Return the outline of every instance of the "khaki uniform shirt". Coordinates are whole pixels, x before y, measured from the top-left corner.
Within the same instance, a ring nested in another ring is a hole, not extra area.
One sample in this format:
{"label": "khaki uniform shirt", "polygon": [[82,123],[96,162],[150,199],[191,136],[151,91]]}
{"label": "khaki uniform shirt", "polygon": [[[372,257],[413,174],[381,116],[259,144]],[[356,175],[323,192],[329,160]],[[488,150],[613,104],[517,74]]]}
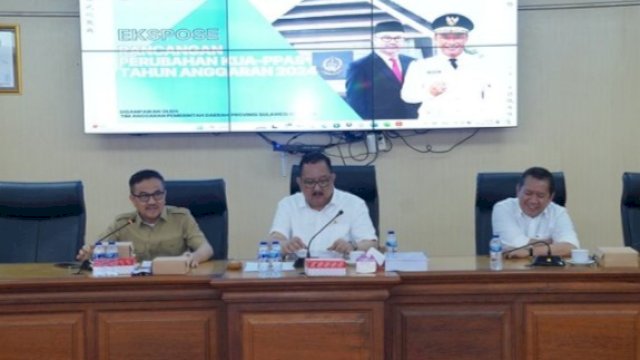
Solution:
{"label": "khaki uniform shirt", "polygon": [[188,209],[166,205],[157,224],[151,225],[144,223],[140,216],[137,212],[131,212],[119,215],[109,227],[99,238],[124,225],[131,219],[135,219],[135,221],[109,237],[104,241],[131,241],[138,261],[151,260],[159,256],[178,256],[189,250],[195,251],[207,240]]}

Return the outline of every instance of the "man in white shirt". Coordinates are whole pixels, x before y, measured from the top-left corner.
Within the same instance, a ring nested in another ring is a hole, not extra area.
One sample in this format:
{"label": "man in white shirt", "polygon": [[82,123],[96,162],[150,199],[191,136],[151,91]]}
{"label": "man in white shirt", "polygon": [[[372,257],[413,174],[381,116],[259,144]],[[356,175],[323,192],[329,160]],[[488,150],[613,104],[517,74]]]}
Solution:
{"label": "man in white shirt", "polygon": [[418,110],[418,120],[427,120],[437,124],[466,121],[480,117],[487,118],[494,116],[491,112],[499,108],[493,106],[492,86],[486,65],[476,51],[467,49],[469,34],[474,28],[473,22],[465,16],[451,13],[443,15],[435,19],[432,23],[436,53],[433,57],[416,60],[410,64],[401,92],[401,98],[408,103],[416,103],[421,104]]}
{"label": "man in white shirt", "polygon": [[309,242],[313,238],[310,250],[311,257],[327,251],[332,251],[345,254],[354,250],[365,250],[378,244],[374,228],[365,202],[357,196],[334,188],[335,174],[332,170],[330,159],[321,153],[310,153],[303,156],[300,163],[300,176],[296,179],[301,192],[286,197],[280,201],[273,222],[270,234],[271,239],[281,241],[283,253],[294,253],[309,247]]}
{"label": "man in white shirt", "polygon": [[531,167],[524,172],[516,188],[517,198],[511,198],[495,203],[492,214],[492,225],[494,234],[498,234],[506,251],[529,244],[533,244],[526,248],[510,252],[507,257],[519,258],[528,256],[547,255],[547,246],[541,243],[533,243],[543,241],[550,245],[552,255],[565,256],[570,255],[572,249],[580,247],[579,242],[571,220],[565,208],[552,202],[554,196],[555,186],[552,174],[546,169],[539,167]]}

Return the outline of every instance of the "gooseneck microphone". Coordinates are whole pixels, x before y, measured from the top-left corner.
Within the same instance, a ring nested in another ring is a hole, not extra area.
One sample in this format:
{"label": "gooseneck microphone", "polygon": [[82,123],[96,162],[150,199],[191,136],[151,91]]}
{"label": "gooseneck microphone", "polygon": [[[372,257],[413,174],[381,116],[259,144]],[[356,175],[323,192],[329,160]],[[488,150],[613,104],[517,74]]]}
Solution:
{"label": "gooseneck microphone", "polygon": [[[339,217],[344,214],[344,210],[339,210],[337,214],[334,216],[321,228],[311,237],[308,243],[307,248],[306,258],[310,258],[310,251],[313,240],[321,233]],[[295,262],[294,263],[294,267],[296,268],[300,268],[304,266],[304,262],[305,258],[297,258]]]}
{"label": "gooseneck microphone", "polygon": [[544,244],[547,248],[547,255],[541,256],[534,256],[530,265],[533,266],[548,266],[561,267],[565,266],[565,261],[560,256],[556,256],[552,255],[551,247],[546,241],[542,240],[531,242],[523,246],[517,247],[508,251],[504,253],[506,255],[512,252],[532,246],[538,244]]}
{"label": "gooseneck microphone", "polygon": [[127,219],[127,222],[121,226],[110,232],[104,236],[100,238],[95,242],[97,243],[103,241],[107,239],[112,235],[118,232],[124,228],[136,222],[136,218],[134,216],[133,218]]}
{"label": "gooseneck microphone", "polygon": [[331,224],[339,217],[344,214],[344,210],[339,210],[337,214],[319,230],[311,237],[307,246],[307,253],[306,258],[310,258],[310,250],[313,240],[321,233]]}

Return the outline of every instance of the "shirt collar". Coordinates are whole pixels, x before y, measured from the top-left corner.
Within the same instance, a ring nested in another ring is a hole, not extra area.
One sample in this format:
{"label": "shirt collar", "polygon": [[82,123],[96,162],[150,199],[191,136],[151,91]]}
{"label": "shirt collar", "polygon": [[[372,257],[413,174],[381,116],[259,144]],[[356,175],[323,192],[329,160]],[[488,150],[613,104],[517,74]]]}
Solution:
{"label": "shirt collar", "polygon": [[[332,197],[329,203],[321,210],[319,211],[324,211],[333,207],[338,206],[337,202],[340,196],[341,196],[339,190],[334,187]],[[308,204],[305,199],[304,195],[300,190],[298,199],[296,199],[296,204],[298,208],[307,208],[313,210]]]}
{"label": "shirt collar", "polygon": [[144,224],[148,226],[152,226],[157,224],[158,222],[163,221],[167,221],[168,217],[167,207],[165,206],[162,211],[160,215],[159,221],[154,224],[150,224],[144,221],[141,217],[139,213],[136,213],[136,222],[138,226],[142,226]]}
{"label": "shirt collar", "polygon": [[450,59],[456,59],[459,65],[460,61],[464,61],[469,58],[469,54],[463,51],[461,54],[454,58],[449,57],[443,54],[444,55],[440,57],[443,62],[449,63]]}
{"label": "shirt collar", "polygon": [[[390,60],[392,57],[386,54],[385,54],[378,50],[374,50],[375,54],[384,61],[387,65],[391,66],[391,60]],[[398,66],[402,66],[402,65],[400,61],[400,54],[397,54],[394,58],[397,60],[398,64]]]}

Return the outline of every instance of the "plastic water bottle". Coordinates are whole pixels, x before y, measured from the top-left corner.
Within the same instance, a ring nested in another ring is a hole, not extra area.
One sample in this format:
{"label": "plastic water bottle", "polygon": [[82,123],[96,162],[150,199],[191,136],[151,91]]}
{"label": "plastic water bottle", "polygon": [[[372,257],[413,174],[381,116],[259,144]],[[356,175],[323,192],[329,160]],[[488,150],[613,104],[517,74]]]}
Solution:
{"label": "plastic water bottle", "polygon": [[117,275],[118,248],[115,241],[109,241],[106,247],[105,255],[106,261],[106,273],[109,275]]}
{"label": "plastic water bottle", "polygon": [[398,243],[396,235],[394,230],[389,230],[387,233],[386,241],[386,245],[387,253],[396,253],[398,250]]}
{"label": "plastic water bottle", "polygon": [[105,257],[106,255],[106,248],[102,242],[96,242],[94,246],[92,257],[92,259],[101,259]]}
{"label": "plastic water bottle", "polygon": [[282,270],[281,246],[279,241],[275,240],[271,244],[270,254],[271,266],[272,271],[275,275],[279,275]]}
{"label": "plastic water bottle", "polygon": [[258,269],[260,277],[269,277],[270,259],[269,243],[266,241],[262,241],[259,243],[258,254]]}
{"label": "plastic water bottle", "polygon": [[502,248],[502,244],[499,235],[494,234],[489,244],[490,266],[491,270],[502,270],[503,268]]}
{"label": "plastic water bottle", "polygon": [[106,247],[105,256],[106,258],[111,259],[117,259],[118,257],[118,249],[117,245],[115,241],[109,241]]}
{"label": "plastic water bottle", "polygon": [[105,272],[106,250],[105,245],[101,242],[97,242],[94,246],[92,257],[92,267],[94,276],[104,276]]}

